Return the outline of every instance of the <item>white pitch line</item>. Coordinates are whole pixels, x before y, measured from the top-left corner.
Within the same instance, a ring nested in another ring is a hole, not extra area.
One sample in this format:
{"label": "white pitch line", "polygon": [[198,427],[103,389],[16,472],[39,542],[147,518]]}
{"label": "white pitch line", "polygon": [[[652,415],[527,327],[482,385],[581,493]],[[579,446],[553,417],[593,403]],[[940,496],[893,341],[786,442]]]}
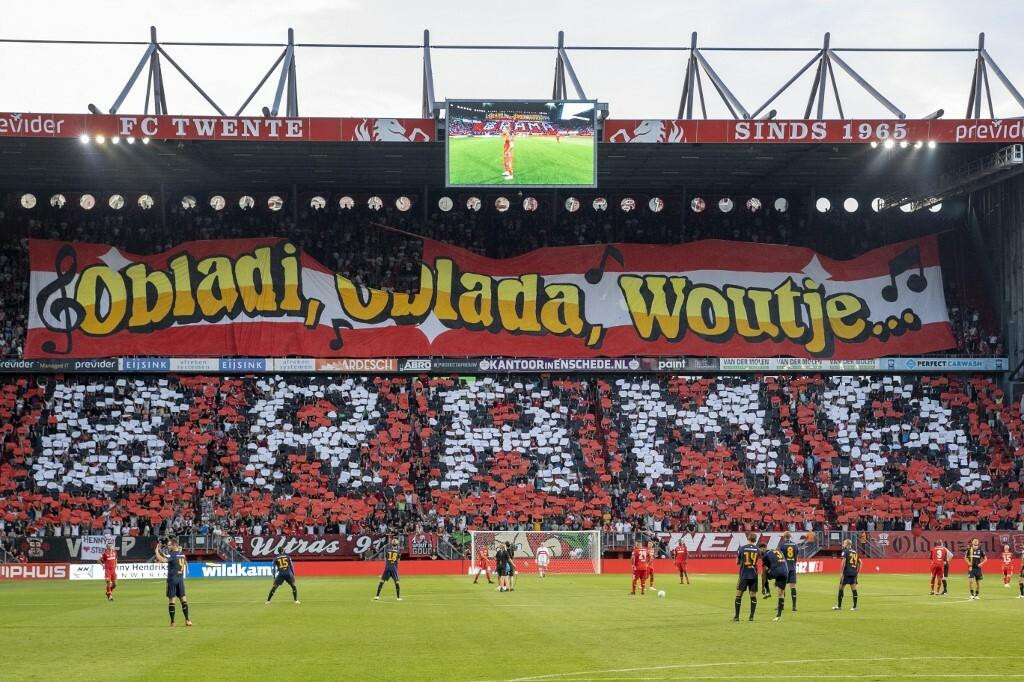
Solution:
{"label": "white pitch line", "polygon": [[595,670],[550,674],[530,677],[513,678],[510,682],[531,682],[541,680],[551,680],[601,674],[672,670],[695,669],[751,665],[798,665],[812,663],[860,662],[864,663],[918,661],[932,661],[947,660],[951,661],[1024,659],[1024,657],[1000,656],[916,656],[908,657],[846,658],[800,659],[769,661],[739,661],[683,664],[615,669]]}
{"label": "white pitch line", "polygon": [[[998,673],[971,673],[967,674],[947,673],[904,673],[884,674],[880,675],[876,673],[872,675],[780,675],[758,676],[758,680],[796,680],[800,679],[815,680],[864,680],[893,679],[920,678],[925,679],[953,677],[957,679],[981,677],[986,678],[995,677],[1000,679],[1015,678],[1024,678],[1024,673],[1009,675]],[[751,675],[710,676],[706,675],[688,675],[686,679],[691,680],[751,680]],[[667,678],[649,677],[601,677],[602,682],[611,682],[615,680],[663,680]]]}

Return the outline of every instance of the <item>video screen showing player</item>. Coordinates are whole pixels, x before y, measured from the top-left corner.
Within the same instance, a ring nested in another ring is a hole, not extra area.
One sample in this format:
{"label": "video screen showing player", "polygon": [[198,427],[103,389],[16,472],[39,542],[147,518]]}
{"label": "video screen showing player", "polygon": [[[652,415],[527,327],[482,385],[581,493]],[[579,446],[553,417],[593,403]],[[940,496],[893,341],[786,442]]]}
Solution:
{"label": "video screen showing player", "polygon": [[587,101],[448,101],[447,106],[447,186],[596,187],[595,102]]}

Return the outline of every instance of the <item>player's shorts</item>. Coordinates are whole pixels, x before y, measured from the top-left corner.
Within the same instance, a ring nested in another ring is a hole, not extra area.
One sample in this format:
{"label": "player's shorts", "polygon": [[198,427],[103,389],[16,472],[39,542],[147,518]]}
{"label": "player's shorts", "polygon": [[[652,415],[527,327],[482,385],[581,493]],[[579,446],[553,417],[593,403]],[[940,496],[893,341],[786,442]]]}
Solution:
{"label": "player's shorts", "polygon": [[797,572],[795,566],[788,568],[787,584],[793,585],[797,584]]}
{"label": "player's shorts", "polygon": [[105,581],[112,582],[116,582],[117,578],[116,572],[105,572],[104,577]]}
{"label": "player's shorts", "polygon": [[931,576],[934,578],[940,578],[940,579],[945,577],[944,572],[944,566],[933,566],[931,569]]}
{"label": "player's shorts", "polygon": [[853,585],[857,584],[858,580],[858,575],[847,575],[843,574],[841,585]]}
{"label": "player's shorts", "polygon": [[968,573],[968,578],[981,581],[983,577],[981,568],[971,568]]}
{"label": "player's shorts", "polygon": [[167,598],[182,598],[186,597],[184,580],[181,578],[172,579],[167,581],[166,594]]}
{"label": "player's shorts", "polygon": [[743,577],[741,576],[738,581],[737,586],[737,590],[742,591],[750,590],[755,592],[758,588],[758,577]]}
{"label": "player's shorts", "polygon": [[774,582],[776,588],[781,590],[785,589],[785,588],[788,583],[790,574],[787,569],[787,571],[779,572],[771,575],[770,577]]}
{"label": "player's shorts", "polygon": [[678,572],[686,572],[687,570],[687,565],[684,561],[684,563],[678,563],[676,564]]}
{"label": "player's shorts", "polygon": [[393,566],[386,566],[380,578],[380,581],[385,582],[389,579],[393,580],[395,582],[399,582],[399,577],[397,567]]}
{"label": "player's shorts", "polygon": [[295,586],[295,579],[293,571],[284,571],[282,572],[278,572],[274,580],[274,586],[280,586],[283,582],[287,582],[291,586]]}
{"label": "player's shorts", "polygon": [[549,563],[549,559],[547,558],[538,557],[537,561],[537,565],[541,567],[547,567]]}
{"label": "player's shorts", "polygon": [[639,569],[635,569],[633,572],[633,577],[636,579],[642,579],[646,580],[648,576],[648,572],[646,568]]}

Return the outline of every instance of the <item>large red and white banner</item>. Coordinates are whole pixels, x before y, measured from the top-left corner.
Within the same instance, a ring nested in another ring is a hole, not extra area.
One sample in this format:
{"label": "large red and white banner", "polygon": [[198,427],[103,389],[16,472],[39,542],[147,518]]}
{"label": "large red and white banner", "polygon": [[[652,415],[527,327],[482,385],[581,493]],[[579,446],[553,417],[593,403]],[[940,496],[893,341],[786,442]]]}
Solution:
{"label": "large red and white banner", "polygon": [[160,140],[284,141],[349,142],[428,142],[436,140],[435,125],[433,119],[403,118],[275,118],[253,117],[118,115],[0,113],[0,137],[31,137],[76,138],[82,135],[94,136],[148,138]]}
{"label": "large red and white banner", "polygon": [[894,142],[980,143],[1003,143],[1024,142],[1024,119],[858,120],[713,120],[647,119],[619,120],[611,119],[604,122],[604,141],[608,143],[700,143],[705,144],[728,143],[828,143],[833,144],[883,142],[891,138]]}
{"label": "large red and white banner", "polygon": [[834,358],[849,359],[925,353],[955,347],[945,303],[936,237],[929,237],[883,247],[846,262],[828,259],[806,248],[710,240],[672,246],[624,244],[547,248],[509,259],[493,259],[424,239],[419,289],[412,293],[362,288],[346,273],[334,273],[289,242],[272,239],[193,241],[158,255],[138,256],[107,245],[39,240],[30,243],[31,281],[27,358],[67,357],[76,358],[142,355],[187,357],[250,356],[370,357],[445,356],[577,357],[655,355]]}
{"label": "large red and white banner", "polygon": [[[0,113],[0,137],[76,138],[82,135],[96,135],[176,140],[361,142],[431,142],[437,139],[434,120],[419,118],[291,118],[135,115],[34,113]],[[891,139],[897,142],[978,143],[1003,143],[1024,142],[1024,119],[975,119],[765,120],[608,119],[604,123],[604,143],[691,143],[714,144],[743,143],[866,143]]]}

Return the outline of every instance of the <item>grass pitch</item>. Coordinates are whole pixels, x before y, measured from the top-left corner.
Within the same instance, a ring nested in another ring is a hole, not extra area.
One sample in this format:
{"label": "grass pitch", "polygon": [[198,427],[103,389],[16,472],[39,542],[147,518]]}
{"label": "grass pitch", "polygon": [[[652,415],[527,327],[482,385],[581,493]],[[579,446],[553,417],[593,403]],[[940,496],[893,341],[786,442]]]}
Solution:
{"label": "grass pitch", "polygon": [[595,167],[594,138],[562,137],[560,141],[548,136],[517,136],[514,142],[514,177],[510,180],[503,178],[503,141],[501,137],[457,137],[449,140],[449,184],[465,186],[519,186],[526,185],[549,186],[593,186],[595,179]]}
{"label": "grass pitch", "polygon": [[690,586],[679,586],[671,575],[660,576],[657,588],[667,590],[667,598],[628,596],[627,575],[520,577],[516,592],[504,595],[464,577],[405,577],[402,602],[396,602],[391,584],[385,586],[381,602],[372,602],[376,578],[299,578],[301,606],[292,604],[285,584],[269,606],[263,604],[270,581],[255,579],[198,579],[187,582],[194,627],[186,629],[179,609],[177,627],[169,628],[162,581],[123,581],[112,604],[105,602],[100,582],[0,583],[0,680],[236,679],[241,680],[407,680],[813,679],[1002,678],[1024,677],[1021,626],[1024,601],[1016,599],[1018,588],[1004,589],[994,576],[985,581],[981,601],[966,602],[966,578],[952,578],[950,596],[929,597],[926,575],[867,575],[862,584],[859,610],[851,613],[849,593],[842,612],[834,612],[836,576],[800,576],[798,613],[786,611],[781,622],[773,623],[774,600],[761,600],[754,623],[746,622],[746,598],[739,623],[731,622],[735,578],[725,575],[695,576]]}

